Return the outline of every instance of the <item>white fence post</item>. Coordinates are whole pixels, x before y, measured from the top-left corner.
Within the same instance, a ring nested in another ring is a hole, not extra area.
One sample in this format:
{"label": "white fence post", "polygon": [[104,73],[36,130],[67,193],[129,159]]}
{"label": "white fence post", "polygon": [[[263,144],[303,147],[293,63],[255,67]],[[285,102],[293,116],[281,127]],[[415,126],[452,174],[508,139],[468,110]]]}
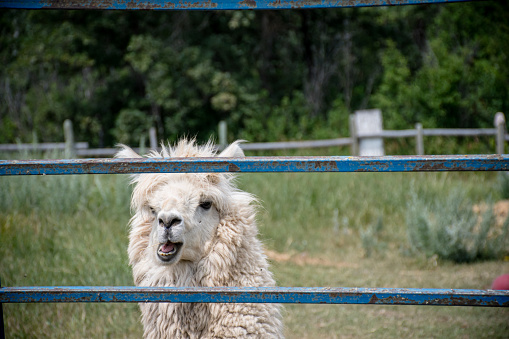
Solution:
{"label": "white fence post", "polygon": [[379,135],[383,133],[382,114],[380,109],[370,109],[368,110],[360,110],[355,112],[355,126],[356,134],[359,139],[359,156],[381,156],[385,155],[383,138]]}
{"label": "white fence post", "polygon": [[504,114],[501,112],[497,112],[494,119],[494,122],[497,133],[496,142],[496,153],[499,154],[504,154],[505,139],[506,129],[506,123]]}
{"label": "white fence post", "polygon": [[76,150],[74,141],[73,126],[72,121],[68,119],[66,119],[63,125],[64,129],[65,147],[65,151],[64,153],[66,158],[75,158],[76,156]]}

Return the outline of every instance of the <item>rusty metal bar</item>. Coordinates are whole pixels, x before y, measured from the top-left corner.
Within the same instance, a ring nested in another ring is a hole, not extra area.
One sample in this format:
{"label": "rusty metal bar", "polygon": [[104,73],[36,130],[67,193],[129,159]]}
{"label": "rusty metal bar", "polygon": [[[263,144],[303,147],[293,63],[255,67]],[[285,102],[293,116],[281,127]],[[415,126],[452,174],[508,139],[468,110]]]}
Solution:
{"label": "rusty metal bar", "polygon": [[70,159],[48,160],[0,160],[0,176],[15,175],[49,175],[72,174],[114,174],[137,173],[178,173],[182,172],[193,173],[222,172],[410,172],[459,171],[509,171],[509,154],[501,155],[452,155],[408,156],[358,157],[343,156],[323,157],[255,157],[233,158],[166,158],[108,159]]}
{"label": "rusty metal bar", "polygon": [[112,287],[108,286],[100,287],[68,286],[64,287],[8,287],[0,288],[0,302],[7,303],[25,303],[96,302],[176,302],[191,303],[195,302],[218,303],[263,303],[318,304],[356,304],[460,306],[509,307],[509,291],[450,289],[415,289],[381,288],[277,287],[214,287],[210,288],[198,287],[185,287],[181,288],[173,287]]}
{"label": "rusty metal bar", "polygon": [[326,8],[359,7],[384,6],[446,3],[472,1],[473,0],[400,0],[396,1],[386,0],[273,0],[194,0],[187,1],[177,0],[62,0],[0,0],[0,8],[43,9],[90,9],[113,10],[239,10],[262,9],[303,9]]}

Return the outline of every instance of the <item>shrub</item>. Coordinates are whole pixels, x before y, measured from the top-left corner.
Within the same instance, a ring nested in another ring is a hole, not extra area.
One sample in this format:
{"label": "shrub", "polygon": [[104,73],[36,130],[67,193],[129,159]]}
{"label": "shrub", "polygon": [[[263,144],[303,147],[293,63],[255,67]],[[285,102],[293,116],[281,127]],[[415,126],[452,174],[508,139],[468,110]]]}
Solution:
{"label": "shrub", "polygon": [[468,199],[466,190],[455,189],[447,197],[419,195],[415,191],[411,193],[411,198],[407,205],[406,217],[408,237],[412,251],[418,253],[422,253],[429,257],[435,255],[442,259],[458,262],[469,262],[480,260],[496,259],[502,256],[507,251],[509,243],[508,239],[509,219],[508,217],[502,225],[496,225],[492,205],[488,204],[485,212],[475,213],[473,207],[473,203]]}

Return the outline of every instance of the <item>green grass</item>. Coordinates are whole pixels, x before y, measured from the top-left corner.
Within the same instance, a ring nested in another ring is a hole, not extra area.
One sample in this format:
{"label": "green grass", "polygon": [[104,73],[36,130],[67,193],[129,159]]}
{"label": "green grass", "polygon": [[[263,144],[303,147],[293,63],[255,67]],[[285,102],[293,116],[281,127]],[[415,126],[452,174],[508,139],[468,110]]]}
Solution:
{"label": "green grass", "polygon": [[[282,262],[272,260],[272,270],[280,286],[334,286],[357,287],[458,288],[486,289],[497,275],[509,272],[509,261],[504,259],[460,264],[410,254],[405,221],[405,209],[412,188],[430,195],[443,195],[460,185],[473,202],[500,199],[497,173],[444,173],[438,174],[406,173],[289,174],[248,174],[239,176],[239,186],[257,195],[261,201],[258,218],[260,235],[268,249],[314,260],[303,264],[297,260]],[[127,224],[130,217],[128,180],[126,176],[0,177],[0,277],[4,286],[69,285],[133,285],[130,269],[127,263]],[[509,310],[487,308],[337,305],[285,305],[284,317],[287,338],[359,338],[428,338],[432,337],[505,338],[509,330]],[[140,338],[142,333],[137,304],[3,304],[7,338]],[[364,246],[374,244],[369,256]],[[370,227],[377,229],[368,240]],[[375,228],[380,219],[381,228]]]}

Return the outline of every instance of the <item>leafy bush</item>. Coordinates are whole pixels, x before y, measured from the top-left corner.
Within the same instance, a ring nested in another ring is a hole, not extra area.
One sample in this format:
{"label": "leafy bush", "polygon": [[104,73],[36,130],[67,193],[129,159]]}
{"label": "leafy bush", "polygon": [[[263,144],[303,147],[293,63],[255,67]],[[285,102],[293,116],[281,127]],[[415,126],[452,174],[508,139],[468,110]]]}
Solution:
{"label": "leafy bush", "polygon": [[452,191],[447,197],[422,195],[412,192],[411,197],[407,205],[406,217],[408,237],[412,251],[424,254],[429,257],[435,255],[442,259],[458,262],[470,262],[478,260],[495,259],[501,257],[508,248],[509,242],[508,232],[509,228],[509,217],[501,227],[496,225],[492,207],[489,203],[485,211],[478,214],[474,212],[474,205],[468,198],[466,191],[458,188]]}
{"label": "leafy bush", "polygon": [[140,140],[140,137],[147,134],[152,124],[152,119],[143,112],[136,109],[122,109],[120,112],[115,121],[115,127],[112,132],[118,142],[126,144],[135,145],[139,144]]}

